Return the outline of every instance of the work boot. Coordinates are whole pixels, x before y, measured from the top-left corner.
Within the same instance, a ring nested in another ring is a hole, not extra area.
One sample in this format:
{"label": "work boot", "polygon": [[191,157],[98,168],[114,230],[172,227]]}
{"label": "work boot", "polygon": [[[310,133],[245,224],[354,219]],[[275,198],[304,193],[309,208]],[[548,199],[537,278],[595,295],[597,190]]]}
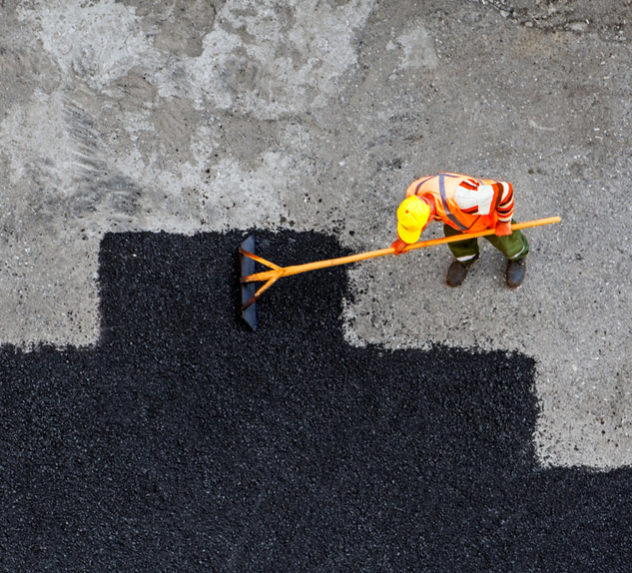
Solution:
{"label": "work boot", "polygon": [[461,285],[466,277],[470,268],[474,262],[478,259],[478,255],[469,261],[463,262],[455,259],[448,268],[446,279],[448,286],[452,287],[456,287]]}
{"label": "work boot", "polygon": [[506,279],[507,285],[511,288],[518,288],[522,283],[526,273],[526,256],[517,260],[509,260],[507,264],[506,275]]}

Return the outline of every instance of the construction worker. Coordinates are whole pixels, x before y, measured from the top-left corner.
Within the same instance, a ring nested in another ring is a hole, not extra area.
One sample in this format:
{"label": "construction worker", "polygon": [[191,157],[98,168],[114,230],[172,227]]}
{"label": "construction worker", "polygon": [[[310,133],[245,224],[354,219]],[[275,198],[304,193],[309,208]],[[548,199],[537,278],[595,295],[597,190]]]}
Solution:
{"label": "construction worker", "polygon": [[[509,287],[516,288],[522,284],[526,271],[526,256],[529,250],[529,245],[524,235],[518,229],[512,232],[511,225],[514,208],[513,187],[509,182],[478,178],[455,173],[441,173],[412,181],[406,191],[406,197],[397,210],[398,226],[398,239],[391,244],[396,254],[400,254],[406,245],[415,243],[430,220],[443,221],[445,236],[494,229],[495,234],[484,237],[508,258],[506,270],[506,282]],[[449,286],[455,287],[461,285],[472,265],[479,258],[479,248],[477,238],[448,243],[455,259],[448,268],[446,281]]]}

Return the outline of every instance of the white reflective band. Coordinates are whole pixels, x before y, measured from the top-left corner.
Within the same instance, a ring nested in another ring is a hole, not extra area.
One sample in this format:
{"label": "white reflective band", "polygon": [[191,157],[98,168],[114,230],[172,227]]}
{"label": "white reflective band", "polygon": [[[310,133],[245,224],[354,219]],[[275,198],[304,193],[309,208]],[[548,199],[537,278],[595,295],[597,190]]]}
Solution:
{"label": "white reflective band", "polygon": [[508,183],[504,182],[501,182],[502,187],[503,189],[501,197],[500,202],[504,201],[508,195],[509,191],[509,187]]}
{"label": "white reflective band", "polygon": [[492,186],[490,185],[480,184],[477,189],[469,189],[459,186],[456,188],[454,198],[459,208],[465,210],[476,207],[479,215],[485,215],[489,214],[494,194]]}
{"label": "white reflective band", "polygon": [[519,253],[513,256],[510,260],[516,260],[520,258],[523,254],[526,248],[523,245],[523,247]]}
{"label": "white reflective band", "polygon": [[461,257],[457,257],[457,260],[460,262],[466,262],[475,258],[476,257],[475,253],[474,255],[470,255]]}
{"label": "white reflective band", "polygon": [[493,198],[494,194],[493,189],[491,185],[480,185],[477,192],[478,198],[478,215],[488,215],[490,211]]}

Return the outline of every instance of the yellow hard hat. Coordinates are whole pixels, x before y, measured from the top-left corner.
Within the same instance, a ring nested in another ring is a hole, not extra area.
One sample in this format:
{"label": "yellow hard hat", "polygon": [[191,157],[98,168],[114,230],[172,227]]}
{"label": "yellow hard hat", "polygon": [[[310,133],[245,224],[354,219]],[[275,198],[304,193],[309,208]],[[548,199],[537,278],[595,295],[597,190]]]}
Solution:
{"label": "yellow hard hat", "polygon": [[430,216],[430,208],[426,202],[416,195],[413,195],[404,199],[398,208],[397,213],[398,224],[397,231],[400,238],[405,242],[409,244],[416,242],[419,238]]}

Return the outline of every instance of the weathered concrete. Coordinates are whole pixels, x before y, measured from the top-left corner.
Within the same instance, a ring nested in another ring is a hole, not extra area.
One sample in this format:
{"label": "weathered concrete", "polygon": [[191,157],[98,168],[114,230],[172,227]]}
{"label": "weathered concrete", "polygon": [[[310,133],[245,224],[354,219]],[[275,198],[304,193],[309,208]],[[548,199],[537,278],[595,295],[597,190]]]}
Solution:
{"label": "weathered concrete", "polygon": [[35,0],[0,4],[0,164],[2,168],[0,235],[2,250],[0,340],[25,347],[39,343],[93,345],[99,338],[97,258],[100,239],[106,231],[155,230],[183,233],[247,228],[317,230],[335,234],[344,245],[357,251],[385,247],[394,237],[394,212],[407,184],[417,176],[449,169],[513,181],[519,220],[561,214],[563,224],[529,232],[532,248],[526,285],[514,293],[502,285],[503,260],[486,244],[481,261],[461,289],[449,290],[442,284],[450,253],[445,248],[364,263],[349,269],[358,293],[345,310],[347,339],[354,345],[377,342],[393,348],[425,347],[437,342],[469,348],[518,350],[536,358],[542,411],[535,440],[542,464],[610,467],[632,463],[632,366],[626,352],[631,343],[631,302],[626,280],[631,274],[629,228],[624,201],[630,170],[630,47],[626,17],[630,2],[599,1],[380,2],[376,0],[184,2]]}

